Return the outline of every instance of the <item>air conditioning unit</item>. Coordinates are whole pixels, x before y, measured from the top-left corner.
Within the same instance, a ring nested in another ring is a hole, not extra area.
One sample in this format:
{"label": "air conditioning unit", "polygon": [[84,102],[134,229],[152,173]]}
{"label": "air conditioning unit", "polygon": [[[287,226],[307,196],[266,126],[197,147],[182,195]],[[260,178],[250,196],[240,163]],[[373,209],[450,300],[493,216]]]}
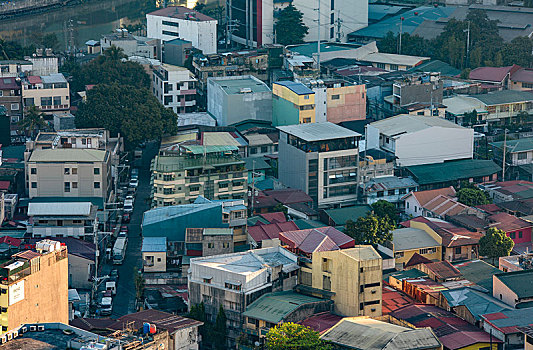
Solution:
{"label": "air conditioning unit", "polygon": [[37,326],[30,326],[30,331],[33,332],[37,331]]}
{"label": "air conditioning unit", "polygon": [[43,325],[39,325],[38,327],[38,331],[44,331],[45,330],[45,326]]}
{"label": "air conditioning unit", "polygon": [[28,330],[27,326],[25,326],[21,328],[21,333],[26,333]]}
{"label": "air conditioning unit", "polygon": [[7,340],[10,341],[14,338],[13,337],[12,333],[8,333],[7,336]]}
{"label": "air conditioning unit", "polygon": [[5,335],[1,337],[0,336],[0,340],[2,344],[6,343],[7,341],[7,339]]}

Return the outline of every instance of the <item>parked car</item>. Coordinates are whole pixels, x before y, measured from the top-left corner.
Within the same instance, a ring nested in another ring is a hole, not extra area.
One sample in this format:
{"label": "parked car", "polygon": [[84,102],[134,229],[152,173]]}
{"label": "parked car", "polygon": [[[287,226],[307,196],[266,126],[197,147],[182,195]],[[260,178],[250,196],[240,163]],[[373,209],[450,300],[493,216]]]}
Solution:
{"label": "parked car", "polygon": [[128,194],[125,199],[126,200],[131,200],[133,201],[134,199],[134,195],[132,194]]}
{"label": "parked car", "polygon": [[128,233],[129,229],[128,231],[128,226],[124,225],[122,225],[120,229],[120,232],[124,232]]}
{"label": "parked car", "polygon": [[137,188],[139,183],[138,179],[131,179],[129,185],[130,187]]}
{"label": "parked car", "polygon": [[106,316],[111,315],[112,311],[112,297],[103,297],[101,302],[100,311],[100,315]]}
{"label": "parked car", "polygon": [[122,218],[122,222],[125,223],[129,223],[131,219],[131,217],[130,213],[126,213],[124,214],[123,214]]}
{"label": "parked car", "polygon": [[117,281],[119,276],[118,271],[119,270],[115,268],[110,271],[109,276],[111,281],[115,281],[115,282]]}
{"label": "parked car", "polygon": [[133,212],[133,201],[131,200],[125,200],[123,210],[124,208],[124,213],[129,213]]}

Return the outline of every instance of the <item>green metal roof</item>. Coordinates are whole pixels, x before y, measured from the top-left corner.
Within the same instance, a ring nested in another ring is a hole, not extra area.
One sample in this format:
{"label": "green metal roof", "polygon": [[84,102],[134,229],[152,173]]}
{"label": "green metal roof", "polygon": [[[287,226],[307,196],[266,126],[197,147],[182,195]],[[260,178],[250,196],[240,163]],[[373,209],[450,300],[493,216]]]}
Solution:
{"label": "green metal roof", "polygon": [[222,166],[236,164],[244,164],[243,160],[236,156],[224,156],[218,157],[212,156],[192,158],[181,156],[156,156],[153,161],[153,169],[162,172],[171,172],[197,168],[206,168],[216,166]]}
{"label": "green metal roof", "polygon": [[455,264],[454,263],[454,267],[460,271],[464,278],[488,290],[492,295],[493,283],[493,275],[501,273],[501,270],[481,260],[472,260],[464,262]]}
{"label": "green metal roof", "polygon": [[[533,150],[533,138],[521,138],[523,139],[513,140],[509,140],[505,142],[507,152],[513,153],[516,152],[522,152],[529,151]],[[499,141],[501,142],[493,142],[489,144],[492,146],[501,149],[503,149],[504,141]]]}
{"label": "green metal roof", "polygon": [[303,219],[296,219],[298,220],[294,220],[294,222],[299,229],[302,230],[307,229],[318,228],[326,226],[321,222],[315,220]]}
{"label": "green metal roof", "polygon": [[231,145],[209,145],[205,146],[199,145],[187,145],[182,147],[195,155],[200,155],[208,153],[210,153],[227,152],[238,151],[238,147]]}
{"label": "green metal roof", "polygon": [[367,205],[356,205],[356,206],[325,210],[324,210],[327,215],[334,221],[336,225],[343,225],[349,220],[356,221],[360,217],[364,216],[372,210],[371,206]]}
{"label": "green metal roof", "polygon": [[104,202],[103,198],[99,197],[35,197],[30,200],[30,203],[49,203],[80,202],[90,202],[99,209],[104,209]]}
{"label": "green metal roof", "polygon": [[499,166],[491,160],[467,159],[463,160],[450,161],[442,163],[411,166],[405,168],[413,175],[413,176],[419,185],[423,185],[441,183],[465,179],[487,176],[492,175],[502,170],[500,166]]}
{"label": "green metal roof", "polygon": [[277,324],[285,319],[290,314],[302,305],[325,301],[321,299],[305,295],[296,293],[292,291],[286,291],[284,292],[279,292],[269,293],[260,297],[260,298],[248,306],[246,311],[242,314],[245,316],[272,323]]}
{"label": "green metal roof", "polygon": [[498,312],[511,309],[511,308],[502,302],[485,293],[467,287],[449,290],[440,291],[447,301],[449,306],[452,307],[463,305],[472,313],[476,320],[480,320],[480,316],[486,314]]}
{"label": "green metal roof", "polygon": [[425,62],[408,70],[414,72],[440,72],[444,76],[449,76],[451,77],[459,75],[462,71],[442,61],[438,60],[430,60],[432,61]]}
{"label": "green metal roof", "polygon": [[398,280],[409,279],[414,279],[422,277],[427,277],[427,274],[426,274],[419,270],[415,268],[411,269],[398,272],[393,273],[387,276],[387,281],[388,283],[390,277],[393,277]]}
{"label": "green metal roof", "polygon": [[260,216],[252,216],[247,219],[247,225],[249,226],[253,226],[257,224],[257,222],[260,222],[264,224],[269,224],[271,223],[262,217]]}
{"label": "green metal roof", "polygon": [[503,90],[487,93],[488,94],[471,95],[469,96],[477,99],[486,105],[498,105],[503,104],[520,102],[533,101],[533,93],[527,91],[509,90]]}
{"label": "green metal roof", "polygon": [[533,270],[521,270],[523,271],[518,271],[503,273],[495,275],[496,277],[512,291],[516,294],[518,298],[526,298],[533,297]]}

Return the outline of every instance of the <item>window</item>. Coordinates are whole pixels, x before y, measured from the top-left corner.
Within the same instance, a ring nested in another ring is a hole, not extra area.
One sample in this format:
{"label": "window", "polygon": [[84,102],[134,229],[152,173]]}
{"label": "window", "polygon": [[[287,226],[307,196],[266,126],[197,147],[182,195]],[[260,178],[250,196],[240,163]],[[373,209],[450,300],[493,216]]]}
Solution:
{"label": "window", "polygon": [[177,33],[169,31],[164,30],[163,29],[162,34],[176,37],[179,37],[179,33]]}
{"label": "window", "polygon": [[261,146],[261,153],[267,153],[268,151],[268,146]]}
{"label": "window", "polygon": [[172,26],[175,27],[179,27],[179,23],[172,22],[163,20],[162,23],[164,25]]}
{"label": "window", "polygon": [[390,70],[395,71],[399,70],[398,69],[398,65],[395,64],[391,64],[390,66]]}
{"label": "window", "polygon": [[378,191],[377,194],[378,199],[379,198],[384,196],[384,191]]}
{"label": "window", "polygon": [[229,243],[227,242],[223,242],[222,244],[223,248],[229,248]]}
{"label": "window", "polygon": [[256,154],[258,153],[258,149],[255,147],[250,147],[250,154]]}
{"label": "window", "polygon": [[64,192],[70,192],[70,182],[64,182]]}
{"label": "window", "polygon": [[510,238],[514,240],[516,237],[516,233],[514,232],[512,232],[509,234]]}
{"label": "window", "polygon": [[61,97],[59,96],[54,96],[53,99],[53,104],[54,106],[58,106],[62,104],[61,99]]}
{"label": "window", "polygon": [[334,1],[336,0],[331,0],[330,6],[332,11],[333,9],[334,11]]}
{"label": "window", "polygon": [[340,95],[332,95],[331,98],[333,100],[339,100],[340,99]]}
{"label": "window", "polygon": [[213,249],[214,247],[214,243],[208,243],[207,246],[209,249]]}
{"label": "window", "polygon": [[42,97],[40,98],[41,104],[41,106],[52,106],[52,97]]}
{"label": "window", "polygon": [[406,208],[409,209],[409,202],[406,202]]}
{"label": "window", "polygon": [[210,284],[212,280],[212,278],[203,278],[203,282],[206,283]]}
{"label": "window", "polygon": [[461,254],[461,247],[456,247],[455,250],[455,254]]}
{"label": "window", "polygon": [[523,235],[522,231],[519,231],[518,236],[518,238],[522,238],[523,236]]}
{"label": "window", "polygon": [[527,158],[527,152],[519,152],[518,155],[518,160],[526,160]]}
{"label": "window", "polygon": [[330,37],[331,39],[334,38],[334,33],[335,35],[334,30],[334,29],[332,26],[330,29]]}
{"label": "window", "polygon": [[436,252],[436,248],[423,248],[419,249],[419,254],[423,255],[426,254],[431,254]]}
{"label": "window", "polygon": [[94,187],[95,189],[99,189],[100,187],[100,182],[94,182]]}
{"label": "window", "polygon": [[94,168],[93,173],[94,171],[94,175],[99,175],[100,173],[100,168]]}
{"label": "window", "polygon": [[384,69],[385,69],[385,64],[383,63],[377,63],[377,68]]}
{"label": "window", "polygon": [[31,184],[31,188],[32,188],[36,189],[37,187],[37,182],[32,182]]}
{"label": "window", "polygon": [[331,289],[331,277],[329,276],[325,276],[324,274],[323,279],[323,288],[321,288],[327,291],[330,291]]}
{"label": "window", "polygon": [[396,193],[396,191],[394,190],[388,190],[387,193],[388,196],[394,196]]}
{"label": "window", "polygon": [[72,188],[77,189],[78,188],[78,184],[79,183],[75,182],[70,183],[72,184]]}
{"label": "window", "polygon": [[82,145],[86,145],[86,143],[87,143],[85,138],[82,138],[81,141],[82,141]]}
{"label": "window", "polygon": [[157,262],[161,262],[161,258],[158,257],[157,260]]}
{"label": "window", "polygon": [[401,188],[400,190],[399,188],[399,194],[402,195],[407,193],[405,192],[407,192],[405,188]]}
{"label": "window", "polygon": [[191,193],[192,192],[198,192],[200,190],[200,186],[196,185],[192,186],[189,187]]}
{"label": "window", "polygon": [[35,105],[34,100],[34,98],[25,98],[24,100],[24,104],[27,106],[33,106]]}
{"label": "window", "polygon": [[70,175],[70,168],[64,168],[64,175]]}
{"label": "window", "polygon": [[396,252],[395,254],[395,258],[402,258],[404,255],[404,253],[402,252]]}
{"label": "window", "polygon": [[33,175],[37,174],[37,169],[35,168],[31,168],[30,171],[31,174]]}
{"label": "window", "polygon": [[77,168],[72,168],[71,171],[73,175],[77,175]]}
{"label": "window", "polygon": [[228,188],[228,183],[226,182],[220,182],[218,186],[219,186],[219,189],[223,189]]}
{"label": "window", "polygon": [[20,106],[19,107],[19,103],[12,103],[11,106],[11,110],[19,110]]}
{"label": "window", "polygon": [[334,24],[335,22],[335,18],[334,13],[331,13],[330,18],[330,24]]}
{"label": "window", "polygon": [[163,190],[163,194],[167,195],[175,193],[173,192],[175,191],[171,188],[164,188]]}
{"label": "window", "polygon": [[171,174],[166,174],[164,175],[163,176],[163,181],[172,181],[173,179],[173,175]]}
{"label": "window", "polygon": [[307,100],[310,98],[309,95],[304,95],[304,99]]}

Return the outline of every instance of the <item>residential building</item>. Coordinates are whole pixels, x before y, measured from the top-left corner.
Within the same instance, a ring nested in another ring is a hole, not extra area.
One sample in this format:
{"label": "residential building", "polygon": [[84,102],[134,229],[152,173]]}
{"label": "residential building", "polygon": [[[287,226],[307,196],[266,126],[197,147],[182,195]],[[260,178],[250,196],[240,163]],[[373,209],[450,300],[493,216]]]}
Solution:
{"label": "residential building", "polygon": [[11,130],[16,130],[16,125],[22,118],[23,111],[22,98],[22,90],[20,81],[13,77],[5,77],[0,79],[0,105],[5,107],[6,111],[6,115],[10,118],[11,126]]}
{"label": "residential building", "polygon": [[408,114],[413,114],[425,116],[425,108],[429,108],[429,117],[439,117],[438,108],[442,103],[443,99],[443,82],[441,81],[439,73],[434,72],[432,73],[416,73],[408,75],[404,75],[401,80],[394,81],[392,95],[385,98],[385,108],[390,109],[395,114],[408,112]]}
{"label": "residential building", "polygon": [[264,158],[260,157],[252,157],[244,159],[245,163],[245,167],[248,171],[248,184],[254,186],[255,186],[255,183],[263,181],[266,179],[266,174],[272,170],[271,166],[266,162]]}
{"label": "residential building", "polygon": [[273,94],[272,109],[273,113],[272,118],[273,126],[296,125],[306,123],[313,123],[316,121],[315,102],[315,92],[303,84],[298,82],[286,81],[278,81],[273,84],[272,93]]}
{"label": "residential building", "polygon": [[248,174],[244,166],[244,162],[236,153],[239,149],[234,146],[211,146],[191,145],[189,146],[180,146],[178,152],[165,152],[155,157],[151,167],[153,182],[152,207],[156,207],[192,203],[201,195],[211,200],[233,199],[247,199],[247,182]]}
{"label": "residential building", "polygon": [[493,275],[501,273],[501,270],[489,264],[482,260],[474,259],[475,260],[464,261],[466,262],[455,263],[454,265],[461,273],[465,279],[474,283],[478,286],[492,294],[493,286]]}
{"label": "residential building", "polygon": [[503,342],[506,348],[510,348],[521,349],[525,346],[523,333],[520,330],[520,328],[530,326],[533,322],[533,308],[526,308],[522,309],[505,310],[497,313],[487,313],[482,315],[482,326],[485,331],[491,333],[493,337]]}
{"label": "residential building", "polygon": [[163,63],[176,66],[184,66],[186,61],[192,53],[192,42],[187,40],[179,39],[173,39],[175,40],[163,41],[163,55],[162,59]]}
{"label": "residential building", "polygon": [[394,163],[395,159],[394,156],[387,152],[385,152],[379,149],[369,149],[362,151],[360,158],[359,164],[360,174],[360,183],[364,184],[373,179],[378,177],[389,176],[394,176]]}
{"label": "residential building", "polygon": [[320,221],[324,224],[328,226],[332,226],[337,228],[341,227],[343,228],[348,220],[357,221],[358,218],[365,216],[373,211],[372,207],[369,205],[356,205],[347,207],[339,208],[325,209],[320,211]]}
{"label": "residential building", "polygon": [[442,258],[442,238],[432,230],[422,224],[411,222],[410,228],[402,228],[396,229],[392,232],[393,236],[393,249],[397,265],[403,265],[407,263],[415,253],[416,253],[432,261],[440,261]]}
{"label": "residential building", "polygon": [[218,125],[225,126],[230,125],[250,119],[255,120],[272,121],[272,95],[268,86],[258,79],[250,75],[232,77],[228,76],[221,78],[207,78],[207,110],[215,117]]}
{"label": "residential building", "polygon": [[187,228],[186,231],[185,245],[187,256],[202,256],[206,257],[209,256],[233,253],[234,251],[234,233],[232,228]]}
{"label": "residential building", "polygon": [[523,91],[528,90],[533,90],[533,69],[529,68],[521,68],[513,73],[511,76],[508,87],[513,90],[519,90]]}
{"label": "residential building", "polygon": [[528,221],[510,214],[501,212],[503,213],[494,214],[487,217],[487,227],[494,227],[504,231],[508,237],[512,239],[516,245],[532,242],[532,234],[533,222]]}
{"label": "residential building", "polygon": [[70,91],[68,82],[61,72],[44,76],[29,76],[22,80],[22,95],[24,107],[28,107],[35,106],[46,114],[51,114],[60,111],[68,111],[70,108]]}
{"label": "residential building", "polygon": [[502,301],[506,304],[514,308],[521,309],[531,307],[533,300],[533,270],[523,270],[521,271],[516,271],[504,273],[501,273],[493,275],[493,289],[492,293],[493,297]]}
{"label": "residential building", "polygon": [[420,191],[416,191],[410,192],[402,198],[404,200],[405,214],[408,216],[416,217],[421,216],[428,217],[428,213],[424,214],[424,208],[426,204],[432,201],[439,196],[443,196],[451,198],[455,198],[456,191],[452,186],[433,190]]}
{"label": "residential building", "polygon": [[363,184],[364,189],[363,190],[364,201],[369,205],[373,204],[381,199],[395,204],[400,207],[403,207],[403,203],[402,199],[406,194],[418,190],[418,184],[413,179],[408,177],[402,178],[394,176],[385,176],[383,177],[376,177]]}
{"label": "residential building", "polygon": [[355,120],[362,120],[366,119],[366,88],[364,84],[357,85],[341,79],[331,79],[323,80],[306,79],[301,82],[314,91],[315,115],[315,122],[324,122],[328,121],[337,124],[343,122]]}
{"label": "residential building", "polygon": [[446,161],[460,159],[473,159],[473,147],[474,131],[440,118],[430,118],[422,116],[403,115],[393,117],[371,123],[366,126],[365,137],[367,149],[377,148],[389,153],[396,157],[396,165],[400,167],[427,164],[441,163]]}
{"label": "residential building", "polygon": [[506,272],[510,272],[526,270],[533,269],[533,253],[524,253],[526,254],[515,255],[500,257],[498,266],[501,271]]}
{"label": "residential building", "polygon": [[515,65],[504,67],[479,67],[472,70],[469,74],[468,78],[471,80],[480,82],[484,84],[493,86],[499,90],[506,89],[510,88],[510,82],[511,76],[522,67]]}
{"label": "residential building", "polygon": [[28,205],[28,215],[31,223],[28,227],[28,233],[33,237],[39,238],[42,237],[71,237],[93,241],[98,228],[97,211],[99,209],[90,202],[66,203],[67,202],[45,203],[35,203],[33,202]]}
{"label": "residential building", "polygon": [[103,54],[105,50],[110,48],[112,46],[122,49],[123,53],[127,56],[135,56],[161,60],[161,46],[159,38],[155,39],[135,36],[128,32],[128,30],[124,28],[118,28],[115,32],[108,34],[104,34],[100,40],[101,53]]}
{"label": "residential building", "polygon": [[533,331],[532,326],[525,326],[521,327],[517,327],[517,329],[523,333],[524,337],[525,350],[532,350],[533,348]]}
{"label": "residential building", "polygon": [[296,284],[299,267],[297,263],[297,256],[280,247],[251,250],[246,252],[212,256],[191,259],[188,282],[189,298],[189,308],[203,302],[205,308],[206,318],[209,322],[214,322],[221,306],[225,311],[227,319],[228,340],[229,346],[234,346],[237,337],[241,334],[244,323],[243,314],[248,306],[264,294],[271,292],[291,290]]}
{"label": "residential building", "polygon": [[409,166],[405,168],[407,174],[413,178],[419,185],[419,190],[437,189],[452,186],[459,187],[461,182],[465,181],[476,184],[496,181],[499,173],[501,172],[501,167],[491,160],[471,159],[465,159],[433,164],[428,164]]}
{"label": "residential building", "polygon": [[280,131],[278,177],[281,182],[288,186],[306,192],[313,200],[315,205],[319,207],[325,207],[329,205],[355,203],[357,198],[357,172],[358,142],[360,134],[332,123],[328,122],[285,126],[277,127]]}
{"label": "residential building", "polygon": [[112,186],[111,179],[111,168],[110,153],[105,150],[80,148],[60,148],[56,149],[34,149],[26,163],[26,173],[28,177],[26,187],[30,198],[37,197],[99,197],[107,199]]}
{"label": "residential building", "polygon": [[342,319],[330,329],[326,331],[321,335],[321,339],[333,344],[338,349],[382,350],[389,349],[423,349],[438,350],[442,348],[442,345],[432,330],[428,328],[412,328],[398,325],[370,318],[371,317],[358,316],[360,317],[347,317]]}
{"label": "residential building", "polygon": [[26,73],[30,73],[33,67],[32,62],[24,60],[0,60],[0,78],[6,78],[11,77],[15,78]]}
{"label": "residential building", "polygon": [[504,147],[505,147],[506,178],[510,179],[525,180],[529,181],[533,179],[532,173],[533,155],[533,138],[522,138],[517,140],[512,140],[506,141],[504,146],[504,141],[489,143],[492,147],[494,160],[499,164],[503,164],[503,157]]}
{"label": "residential building", "polygon": [[251,157],[247,159],[256,159],[259,157],[263,157],[266,155],[278,154],[278,134],[276,129],[275,137],[271,134],[264,134],[260,133],[252,134],[247,134],[243,136],[248,140],[247,157]]}
{"label": "residential building", "polygon": [[36,75],[38,76],[54,74],[58,73],[59,63],[58,56],[53,54],[53,50],[50,48],[43,49],[39,47],[32,56],[27,56],[23,58],[32,63],[32,75]]}
{"label": "residential building", "polygon": [[53,322],[68,323],[68,269],[67,248],[56,241],[44,240],[36,244],[36,251],[24,251],[13,255],[12,259],[0,265],[0,273],[2,277],[2,298],[0,298],[0,306],[4,311],[1,318],[2,334],[16,329],[22,325],[46,322]]}
{"label": "residential building", "polygon": [[142,243],[141,252],[143,264],[143,272],[166,272],[167,242],[167,237],[144,237]]}
{"label": "residential building", "polygon": [[217,21],[214,19],[201,13],[183,6],[171,6],[162,8],[150,13],[146,14],[147,26],[147,37],[159,39],[163,41],[169,41],[177,38],[190,41],[193,47],[199,49],[205,54],[213,54],[217,52]]}
{"label": "residential building", "polygon": [[[497,350],[502,346],[502,343],[492,335],[481,330],[449,312],[432,305],[418,304],[406,306],[395,311],[390,314],[394,318],[408,323],[416,327],[425,327],[429,326],[437,335],[444,348],[452,350],[484,349]],[[450,330],[444,333],[439,331],[443,326]]]}
{"label": "residential building", "polygon": [[300,272],[298,290],[312,295],[331,298],[334,303],[334,313],[339,315],[380,316],[382,309],[381,305],[382,258],[372,246],[362,245],[354,248],[328,251],[314,251],[311,261],[301,261],[302,266]]}
{"label": "residential building", "polygon": [[329,251],[353,248],[355,247],[355,240],[335,228],[328,226],[325,227],[281,232],[279,234],[280,245],[299,256],[311,258],[314,252],[323,251]]}
{"label": "residential building", "polygon": [[59,131],[76,129],[75,122],[75,117],[73,114],[69,113],[54,113],[53,116],[53,127],[55,131]]}
{"label": "residential building", "polygon": [[176,113],[190,113],[196,111],[196,80],[191,72],[186,68],[163,63],[152,70],[152,91],[161,104],[166,108],[171,108]]}
{"label": "residential building", "polygon": [[330,311],[333,305],[332,300],[322,299],[290,291],[282,291],[265,294],[249,305],[243,315],[246,320],[244,323],[244,332],[248,335],[248,339],[253,342],[264,340],[266,335],[271,328],[286,322],[291,322],[296,323],[304,320],[308,317],[317,313]]}
{"label": "residential building", "polygon": [[276,222],[265,224],[259,222],[252,226],[248,226],[248,234],[249,238],[248,241],[252,247],[257,248],[275,246],[280,245],[279,235],[283,232],[288,231],[293,231],[299,229],[294,221],[285,221],[283,222]]}

